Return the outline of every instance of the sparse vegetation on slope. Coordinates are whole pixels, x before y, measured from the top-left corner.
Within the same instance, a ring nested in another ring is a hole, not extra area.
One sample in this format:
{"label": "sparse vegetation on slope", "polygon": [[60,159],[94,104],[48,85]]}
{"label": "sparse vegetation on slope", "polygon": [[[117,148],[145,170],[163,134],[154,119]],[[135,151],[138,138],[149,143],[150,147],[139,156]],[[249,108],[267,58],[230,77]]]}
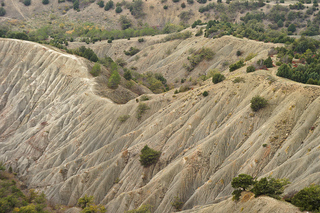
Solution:
{"label": "sparse vegetation on slope", "polygon": [[161,152],[154,150],[150,148],[146,145],[141,151],[140,160],[139,160],[142,166],[147,167],[151,166],[151,165],[156,163],[158,160],[161,154]]}

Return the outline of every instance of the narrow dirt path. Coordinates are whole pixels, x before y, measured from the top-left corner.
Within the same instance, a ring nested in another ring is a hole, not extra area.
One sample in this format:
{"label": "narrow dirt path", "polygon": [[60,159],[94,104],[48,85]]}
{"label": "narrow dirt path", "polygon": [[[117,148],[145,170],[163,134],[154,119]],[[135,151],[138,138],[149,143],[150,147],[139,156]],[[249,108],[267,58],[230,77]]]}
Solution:
{"label": "narrow dirt path", "polygon": [[12,4],[14,7],[27,22],[29,19],[25,17],[19,8],[18,8],[13,0],[11,0]]}

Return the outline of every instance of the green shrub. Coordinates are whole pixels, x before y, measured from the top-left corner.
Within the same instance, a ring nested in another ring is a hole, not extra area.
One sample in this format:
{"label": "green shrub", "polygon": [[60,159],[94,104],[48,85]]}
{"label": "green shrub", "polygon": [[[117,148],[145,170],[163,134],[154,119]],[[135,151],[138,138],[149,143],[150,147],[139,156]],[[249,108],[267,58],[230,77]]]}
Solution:
{"label": "green shrub", "polygon": [[320,209],[320,186],[318,185],[312,185],[308,187],[306,187],[293,196],[292,201],[291,199],[292,204],[298,207],[300,207],[301,211],[316,211]]}
{"label": "green shrub", "polygon": [[79,10],[79,1],[77,0],[75,0],[73,4],[73,9],[75,10]]}
{"label": "green shrub", "polygon": [[184,203],[183,203],[177,195],[176,197],[175,195],[174,200],[171,204],[177,211],[181,211],[181,207],[182,208]]}
{"label": "green shrub", "polygon": [[0,7],[0,16],[5,16],[6,12],[6,10],[2,7]]}
{"label": "green shrub", "polygon": [[194,0],[187,0],[188,5],[189,4],[193,4],[194,2]]}
{"label": "green shrub", "polygon": [[138,41],[138,42],[142,43],[140,42],[144,42],[144,39],[143,38],[139,38]]}
{"label": "green shrub", "polygon": [[108,39],[108,43],[112,43],[112,39]]}
{"label": "green shrub", "polygon": [[251,100],[251,108],[253,111],[257,111],[267,106],[268,102],[266,99],[258,95],[254,97]]}
{"label": "green shrub", "polygon": [[25,6],[27,6],[31,5],[31,0],[24,0],[23,2]]}
{"label": "green shrub", "polygon": [[205,91],[201,94],[205,97],[208,96],[208,92],[206,91]]}
{"label": "green shrub", "polygon": [[216,84],[223,81],[224,79],[225,81],[225,76],[223,74],[217,73],[213,75],[212,80],[213,83]]}
{"label": "green shrub", "polygon": [[132,79],[132,74],[131,70],[127,69],[125,69],[124,74],[123,78],[124,77],[127,81],[128,79],[128,81]]}
{"label": "green shrub", "polygon": [[163,9],[167,10],[165,9],[168,9],[168,7],[169,6],[165,5],[164,4]]}
{"label": "green shrub", "polygon": [[91,71],[90,72],[91,75],[95,77],[99,75],[101,70],[100,64],[99,63],[95,63]]}
{"label": "green shrub", "polygon": [[102,0],[101,0],[96,4],[101,8],[102,8],[106,5],[104,5],[104,1]]}
{"label": "green shrub", "polygon": [[239,49],[236,53],[237,56],[241,56],[242,54],[242,53]]}
{"label": "green shrub", "polygon": [[244,66],[245,64],[244,65],[244,60],[243,59],[239,60],[239,61],[235,63],[230,65],[229,67],[229,71],[231,72],[240,68]]}
{"label": "green shrub", "polygon": [[181,8],[185,8],[186,6],[187,5],[183,2],[181,5]]}
{"label": "green shrub", "polygon": [[252,66],[248,66],[246,71],[247,73],[254,72],[255,71],[255,67],[251,65]]}
{"label": "green shrub", "polygon": [[107,84],[109,88],[116,89],[118,86],[121,80],[121,78],[117,70],[115,68],[112,72]]}
{"label": "green shrub", "polygon": [[140,160],[139,160],[142,166],[147,167],[151,165],[156,163],[158,160],[161,154],[161,152],[160,151],[156,151],[150,148],[146,145],[141,151]]}
{"label": "green shrub", "polygon": [[[115,62],[120,66],[123,67],[127,64],[125,60],[122,58],[117,58]],[[129,80],[130,80],[130,79],[129,78]]]}
{"label": "green shrub", "polygon": [[253,53],[249,53],[247,57],[246,56],[245,61],[248,61],[255,57],[257,54]]}
{"label": "green shrub", "polygon": [[290,182],[289,183],[288,179],[277,179],[270,177],[263,177],[265,178],[261,178],[259,181],[255,182],[254,186],[251,191],[255,194],[255,197],[257,197],[261,195],[266,195],[272,197],[276,199],[280,199],[280,195],[283,193],[285,186],[289,184]]}
{"label": "green shrub", "polygon": [[144,103],[139,103],[137,110],[137,114],[136,116],[139,121],[141,119],[143,114],[148,110],[151,108],[146,104]]}
{"label": "green shrub", "polygon": [[115,10],[116,13],[121,13],[122,12],[122,8],[119,6],[117,6]]}
{"label": "green shrub", "polygon": [[83,209],[87,207],[91,204],[93,204],[94,197],[93,196],[89,196],[85,195],[84,197],[78,199],[78,205]]}
{"label": "green shrub", "polygon": [[105,11],[107,11],[113,8],[114,4],[115,3],[111,0],[109,0],[106,4],[104,8]]}
{"label": "green shrub", "polygon": [[212,60],[215,54],[211,49],[203,47],[195,52],[190,56],[187,58],[190,63],[190,66],[186,66],[186,67],[188,71],[192,71],[198,64],[204,60],[208,60],[206,61]]}
{"label": "green shrub", "polygon": [[264,60],[263,64],[268,68],[272,68],[273,66],[272,60],[270,56],[265,60]]}
{"label": "green shrub", "polygon": [[49,0],[42,0],[42,3],[45,5],[49,4]]}
{"label": "green shrub", "polygon": [[133,56],[133,55],[137,54],[140,50],[139,49],[134,47],[129,47],[131,48],[127,51],[124,51],[125,55]]}
{"label": "green shrub", "polygon": [[122,115],[124,116],[120,116],[119,115],[118,120],[122,123],[129,119],[130,117],[130,115]]}
{"label": "green shrub", "polygon": [[281,77],[288,78],[290,79],[292,76],[292,71],[288,65],[286,64],[282,64],[278,69],[277,73],[276,74],[276,75]]}
{"label": "green shrub", "polygon": [[235,189],[232,194],[233,194],[233,200],[239,200],[240,196],[241,196],[241,192],[244,191],[250,187],[255,183],[253,177],[249,175],[245,174],[239,174],[239,176],[232,179],[231,186]]}

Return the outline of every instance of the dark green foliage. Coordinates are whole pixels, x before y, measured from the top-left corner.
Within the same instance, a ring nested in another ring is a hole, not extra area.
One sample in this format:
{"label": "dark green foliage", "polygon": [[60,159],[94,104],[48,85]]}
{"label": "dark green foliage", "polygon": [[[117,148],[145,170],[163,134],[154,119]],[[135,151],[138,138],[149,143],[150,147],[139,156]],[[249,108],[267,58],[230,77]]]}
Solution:
{"label": "dark green foliage", "polygon": [[[140,160],[139,160],[142,166],[147,167],[148,167],[153,164],[155,164],[158,160],[162,152],[156,151],[150,148],[146,145],[141,151]],[[142,105],[146,105],[140,103],[139,106]]]}
{"label": "dark green foliage", "polygon": [[240,198],[242,190],[241,189],[237,189],[232,192],[233,198],[232,199],[236,201],[238,201]]}
{"label": "dark green foliage", "polygon": [[224,79],[225,81],[225,76],[223,74],[217,73],[213,75],[212,80],[213,83],[216,84],[223,81]]}
{"label": "dark green foliage", "polygon": [[300,2],[298,2],[293,5],[290,4],[289,7],[291,9],[302,10],[306,7]]}
{"label": "dark green foliage", "polygon": [[254,97],[253,97],[250,102],[251,102],[251,106],[250,106],[253,111],[257,111],[267,106],[268,105],[268,101],[264,98],[258,95]]}
{"label": "dark green foliage", "polygon": [[140,101],[145,101],[150,100],[150,97],[146,95],[142,95],[140,98]]}
{"label": "dark green foliage", "polygon": [[138,41],[138,42],[142,43],[140,42],[144,42],[144,39],[143,38],[139,38]]}
{"label": "dark green foliage", "polygon": [[122,11],[122,9],[119,5],[117,8],[116,6],[115,12],[117,13],[121,13]]}
{"label": "dark green foliage", "polygon": [[101,9],[102,8],[106,5],[104,5],[104,2],[105,1],[101,0],[97,3]]}
{"label": "dark green foliage", "polygon": [[316,211],[320,209],[320,186],[318,185],[312,185],[308,187],[306,187],[293,196],[292,201],[291,199],[292,204],[298,207],[300,207],[301,211]]}
{"label": "dark green foliage", "polygon": [[296,30],[296,28],[295,24],[290,24],[288,28],[288,31],[293,32],[297,31]]}
{"label": "dark green foliage", "polygon": [[231,184],[232,187],[236,189],[242,189],[240,190],[244,191],[250,187],[250,186],[254,184],[254,181],[252,176],[245,174],[239,174],[238,177],[233,178]]}
{"label": "dark green foliage", "polygon": [[178,32],[180,33],[175,33],[167,35],[164,39],[164,41],[169,41],[179,39],[184,40],[191,37],[192,35],[193,34],[189,31],[187,31],[182,33]]}
{"label": "dark green foliage", "polygon": [[109,0],[106,4],[104,8],[105,11],[107,11],[113,8],[114,4],[115,3],[111,0]]}
{"label": "dark green foliage", "polygon": [[4,7],[5,5],[5,3],[3,2],[1,2],[1,6]]}
{"label": "dark green foliage", "polygon": [[242,53],[239,49],[236,53],[237,56],[241,56]]}
{"label": "dark green foliage", "polygon": [[264,60],[263,64],[268,68],[274,67],[273,66],[273,65],[271,57],[270,56],[265,60]]}
{"label": "dark green foliage", "polygon": [[91,71],[90,72],[91,75],[95,77],[99,75],[101,70],[100,64],[99,63],[95,63]]}
{"label": "dark green foliage", "polygon": [[278,69],[277,73],[275,74],[278,76],[291,79],[292,75],[292,72],[290,68],[287,64],[282,64]]}
{"label": "dark green foliage", "polygon": [[189,4],[193,4],[194,2],[194,0],[187,0],[188,5]]}
{"label": "dark green foliage", "polygon": [[74,10],[78,10],[79,8],[79,1],[77,0],[75,0],[73,4],[73,8]]}
{"label": "dark green foliage", "polygon": [[80,198],[79,197],[78,204],[82,209],[83,209],[87,207],[91,204],[93,204],[94,197],[93,196],[89,196],[85,195],[84,197]]}
{"label": "dark green foliage", "polygon": [[93,51],[92,49],[84,47],[84,46],[79,47],[81,48],[74,49],[70,49],[66,52],[78,55],[86,58],[91,61],[96,62],[98,61],[98,57],[97,56]]}
{"label": "dark green foliage", "polygon": [[152,206],[150,205],[145,204],[141,205],[138,209],[134,209],[129,211],[124,212],[126,213],[151,213],[152,211]]}
{"label": "dark green foliage", "polygon": [[165,5],[164,4],[163,9],[167,10],[165,9],[168,9],[168,7],[169,6]]}
{"label": "dark green foliage", "polygon": [[185,8],[186,6],[187,5],[183,2],[181,5],[181,8]]}
{"label": "dark green foliage", "polygon": [[203,34],[203,30],[204,29],[200,28],[195,35],[196,36],[201,36]]}
{"label": "dark green foliage", "polygon": [[133,55],[137,54],[140,50],[139,49],[134,47],[129,47],[131,48],[127,51],[124,51],[125,55],[133,56]]}
{"label": "dark green foliage", "polygon": [[124,116],[119,116],[118,119],[121,123],[123,123],[130,118],[130,115],[122,115]]}
{"label": "dark green foliage", "polygon": [[[108,84],[107,84],[109,88],[116,89],[118,86],[121,80],[121,78],[118,72],[117,68],[113,68],[115,69],[112,69],[111,75],[108,81]],[[115,65],[113,66],[118,66],[114,63]]]}
{"label": "dark green foliage", "polygon": [[255,67],[251,65],[252,66],[248,66],[246,71],[247,73],[254,72],[255,71]]}
{"label": "dark green foliage", "polygon": [[201,94],[205,97],[208,96],[208,92],[206,91],[205,91]]}
{"label": "dark green foliage", "polygon": [[276,179],[271,177],[265,178],[262,178],[254,184],[254,186],[251,191],[255,194],[255,197],[257,197],[261,195],[266,195],[272,197],[276,199],[280,199],[280,195],[283,193],[285,186],[289,184],[290,182],[286,179]]}
{"label": "dark green foliage", "polygon": [[31,0],[24,0],[23,2],[25,6],[27,6],[31,5]]}
{"label": "dark green foliage", "polygon": [[42,0],[42,3],[45,5],[49,4],[49,0]]}
{"label": "dark green foliage", "polygon": [[245,79],[242,77],[236,77],[233,81],[233,83],[238,83],[242,82],[245,83]]}
{"label": "dark green foliage", "polygon": [[235,63],[230,65],[229,67],[229,71],[231,72],[244,66],[245,64],[244,65],[244,60],[242,59],[240,60],[239,61]]}
{"label": "dark green foliage", "polygon": [[181,0],[171,0],[175,3],[176,3],[180,1]]}
{"label": "dark green foliage", "polygon": [[206,0],[197,0],[197,2],[201,4],[204,4],[208,1]]}
{"label": "dark green foliage", "polygon": [[132,78],[132,74],[131,70],[127,69],[125,69],[123,77],[127,80],[131,80]]}
{"label": "dark green foliage", "polygon": [[280,19],[277,23],[278,27],[283,27],[284,24],[282,20]]}
{"label": "dark green foliage", "polygon": [[112,43],[112,39],[108,39],[108,43]]}

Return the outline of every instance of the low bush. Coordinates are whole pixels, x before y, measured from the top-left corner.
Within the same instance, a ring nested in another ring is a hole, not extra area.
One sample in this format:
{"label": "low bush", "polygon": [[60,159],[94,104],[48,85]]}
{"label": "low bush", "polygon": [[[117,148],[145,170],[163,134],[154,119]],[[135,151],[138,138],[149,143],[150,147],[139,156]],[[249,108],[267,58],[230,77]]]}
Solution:
{"label": "low bush", "polygon": [[99,75],[101,70],[100,64],[99,63],[95,63],[93,67],[90,72],[91,75],[95,77]]}
{"label": "low bush", "polygon": [[137,54],[140,50],[140,49],[133,47],[129,47],[131,48],[127,51],[124,51],[125,55],[133,56],[133,55]]}
{"label": "low bush", "polygon": [[156,163],[160,157],[161,153],[160,151],[157,151],[150,148],[146,145],[141,151],[140,160],[139,160],[142,166],[146,167],[150,167],[149,166]]}
{"label": "low bush", "polygon": [[283,193],[285,186],[289,184],[290,182],[286,179],[277,179],[270,177],[266,177],[262,178],[260,180],[255,182],[254,186],[251,191],[255,194],[255,197],[257,197],[261,195],[266,195],[272,197],[276,199],[280,199],[280,195]]}
{"label": "low bush", "polygon": [[140,98],[140,101],[145,101],[150,100],[150,97],[146,95],[142,95]]}
{"label": "low bush", "polygon": [[253,97],[250,102],[251,102],[251,106],[250,106],[253,111],[257,111],[267,106],[268,105],[268,101],[264,98],[258,95],[254,97]]}
{"label": "low bush", "polygon": [[130,115],[122,115],[124,116],[119,116],[118,119],[121,123],[123,123],[130,118]]}
{"label": "low bush", "polygon": [[252,66],[248,66],[246,71],[247,73],[254,72],[255,71],[255,67],[251,65]]}
{"label": "low bush", "polygon": [[25,6],[27,6],[31,5],[31,0],[24,0],[23,2]]}
{"label": "low bush", "polygon": [[208,96],[208,92],[206,91],[205,91],[201,94],[205,97]]}
{"label": "low bush", "polygon": [[212,80],[213,83],[216,84],[223,81],[224,79],[225,81],[225,76],[223,74],[217,73],[213,75]]}
{"label": "low bush", "polygon": [[308,187],[306,187],[293,196],[292,201],[291,199],[292,204],[298,207],[300,207],[301,211],[316,211],[320,209],[320,186],[318,185],[312,185]]}
{"label": "low bush", "polygon": [[242,60],[239,60],[239,61],[235,63],[230,65],[229,67],[229,71],[231,72],[240,68],[244,66],[245,64],[244,65],[244,60],[240,59]]}

